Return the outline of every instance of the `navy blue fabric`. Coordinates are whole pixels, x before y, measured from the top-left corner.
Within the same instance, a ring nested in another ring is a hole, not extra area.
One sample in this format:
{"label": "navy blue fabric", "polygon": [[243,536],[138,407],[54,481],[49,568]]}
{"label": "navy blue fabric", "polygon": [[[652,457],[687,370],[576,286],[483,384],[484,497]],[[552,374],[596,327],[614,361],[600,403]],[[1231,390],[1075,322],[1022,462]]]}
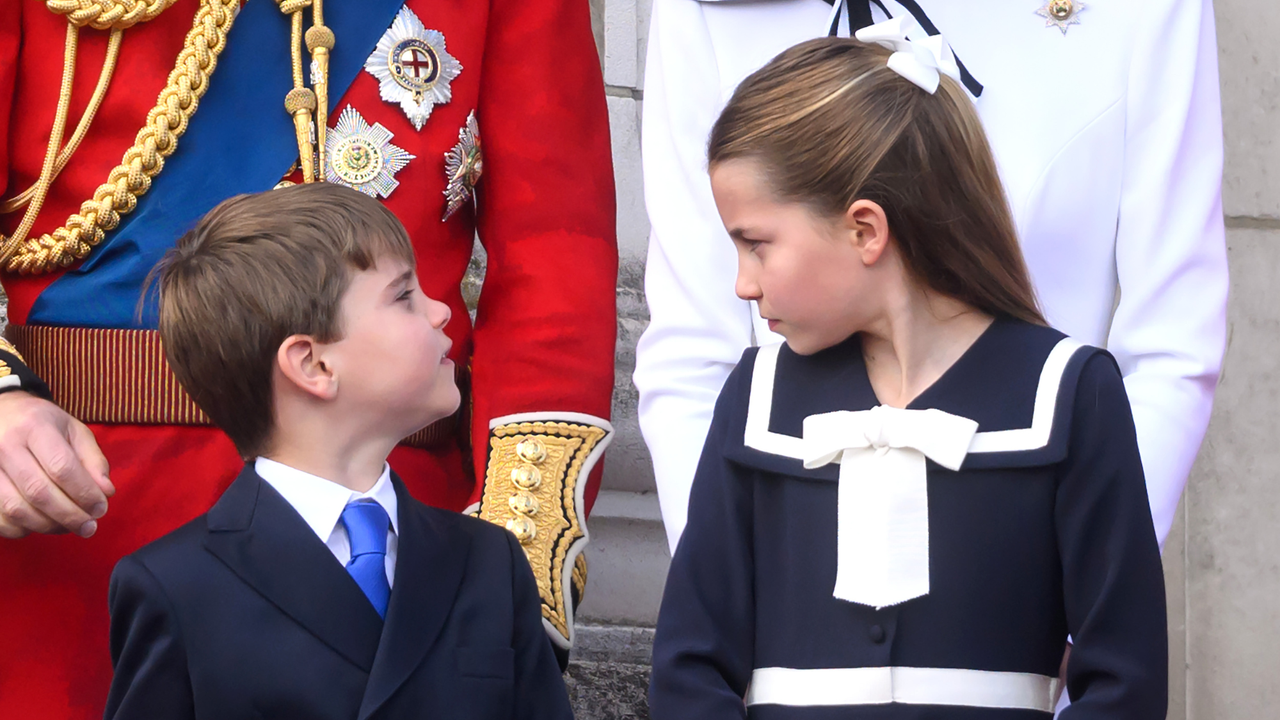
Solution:
{"label": "navy blue fabric", "polygon": [[363,500],[347,504],[339,518],[348,534],[351,557],[345,568],[381,617],[385,618],[387,606],[391,591],[386,571],[387,535],[390,524],[389,516],[381,505],[371,500]]}
{"label": "navy blue fabric", "polygon": [[[1040,453],[1005,453],[1001,464],[965,464],[959,472],[928,465],[930,593],[881,610],[835,599],[838,482],[766,461],[766,453],[743,451],[742,427],[752,380],[754,350],[747,353],[721,393],[692,489],[687,526],[673,557],[657,626],[650,698],[651,718],[700,718],[923,720],[1048,720],[1047,712],[897,705],[834,708],[743,707],[753,668],[932,667],[1057,675],[1068,633],[1076,640],[1067,677],[1073,705],[1062,718],[1163,719],[1167,701],[1167,645],[1163,575],[1130,411],[1119,371],[1109,356],[1097,350],[1080,352],[1083,362],[1068,367],[1071,391],[1057,411],[1069,420],[1054,440],[1065,448],[1057,460]],[[1016,321],[998,320],[911,408],[933,408],[977,419],[984,430],[1026,426],[1043,360],[1062,334]],[[875,404],[856,339],[811,357],[781,354],[774,389],[774,430],[797,433],[803,415],[834,410],[865,410]]]}
{"label": "navy blue fabric", "polygon": [[394,474],[399,520],[396,578],[384,624],[356,583],[295,510],[249,466],[207,514],[119,561],[110,582],[111,652],[115,674],[105,716],[109,720],[207,718],[308,718],[312,720],[363,720],[392,718],[570,720],[572,715],[560,671],[542,622],[538,589],[522,549],[508,531],[477,519],[425,506],[410,497]]}
{"label": "navy blue fabric", "polygon": [[[246,3],[233,25],[207,91],[176,149],[137,206],[79,268],[54,281],[33,304],[28,322],[32,324],[111,328],[154,328],[156,324],[155,298],[152,294],[139,318],[138,306],[146,276],[163,255],[204,214],[222,200],[238,194],[264,191],[274,187],[298,156],[293,124],[282,103],[292,86],[289,20],[272,1]],[[403,4],[403,0],[362,0],[326,5],[326,22],[342,41],[334,49],[330,74],[331,106],[340,99]]]}

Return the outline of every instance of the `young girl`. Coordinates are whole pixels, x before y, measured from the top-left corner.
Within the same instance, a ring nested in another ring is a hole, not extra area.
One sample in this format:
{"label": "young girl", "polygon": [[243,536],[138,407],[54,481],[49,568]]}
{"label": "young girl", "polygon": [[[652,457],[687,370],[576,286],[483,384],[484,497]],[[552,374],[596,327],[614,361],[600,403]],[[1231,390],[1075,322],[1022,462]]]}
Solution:
{"label": "young girl", "polygon": [[786,343],[749,350],[723,388],[693,486],[688,525],[673,558],[657,629],[650,699],[654,720],[740,718],[1009,719],[1050,718],[1060,689],[1057,677],[1069,634],[1074,642],[1065,677],[1072,704],[1062,718],[1164,719],[1167,700],[1167,638],[1162,571],[1128,401],[1114,359],[1046,326],[1034,298],[992,156],[971,102],[953,79],[954,61],[939,38],[912,44],[899,24],[860,31],[861,40],[822,38],[783,53],[741,84],[711,132],[708,155],[714,198],[739,254],[737,295],[753,301]]}

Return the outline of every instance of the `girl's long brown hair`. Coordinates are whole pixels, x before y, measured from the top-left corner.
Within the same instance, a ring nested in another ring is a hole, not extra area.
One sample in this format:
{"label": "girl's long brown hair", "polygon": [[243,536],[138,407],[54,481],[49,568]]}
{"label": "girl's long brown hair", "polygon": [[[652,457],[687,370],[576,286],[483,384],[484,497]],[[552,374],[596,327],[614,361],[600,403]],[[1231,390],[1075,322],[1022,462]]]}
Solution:
{"label": "girl's long brown hair", "polygon": [[932,96],[886,66],[890,50],[844,38],[819,38],[786,50],[740,84],[712,129],[708,145],[709,166],[739,157],[759,161],[773,190],[782,200],[803,202],[821,215],[840,218],[857,199],[871,200],[882,207],[906,269],[919,284],[990,314],[1007,316],[1045,325],[1018,242],[1015,228],[989,145],[973,105],[959,84],[946,76]]}

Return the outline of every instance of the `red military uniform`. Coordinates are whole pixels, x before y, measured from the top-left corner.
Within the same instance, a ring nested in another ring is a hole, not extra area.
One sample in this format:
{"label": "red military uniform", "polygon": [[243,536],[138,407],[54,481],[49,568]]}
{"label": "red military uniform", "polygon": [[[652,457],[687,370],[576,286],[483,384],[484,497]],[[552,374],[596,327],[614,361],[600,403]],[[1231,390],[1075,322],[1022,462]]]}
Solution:
{"label": "red military uniform", "polygon": [[[393,452],[391,463],[418,499],[458,510],[477,505],[482,516],[510,527],[524,543],[542,590],[545,625],[563,650],[572,640],[571,586],[585,581],[585,569],[574,563],[585,541],[585,516],[598,488],[599,458],[612,432],[607,421],[613,380],[616,256],[612,171],[602,82],[586,4],[564,0],[409,0],[403,4],[421,24],[390,38],[393,23],[408,22],[398,0],[373,34],[356,32],[366,0],[326,0],[324,13],[336,39],[331,56],[375,68],[385,62],[410,90],[440,74],[428,114],[397,100],[396,88],[364,67],[332,91],[331,129],[348,108],[358,114],[356,151],[332,144],[317,173],[351,185],[367,180],[405,225],[415,244],[423,290],[451,306],[452,354],[471,390],[462,412]],[[51,719],[100,716],[109,682],[107,581],[116,559],[205,511],[244,464],[225,435],[207,424],[170,380],[151,325],[109,309],[141,294],[139,277],[117,271],[133,248],[102,216],[114,208],[122,224],[164,191],[212,205],[224,197],[205,197],[201,164],[182,164],[183,153],[214,152],[218,163],[236,162],[196,136],[201,110],[269,81],[252,75],[220,78],[240,43],[291,46],[287,20],[267,29],[262,0],[237,8],[237,0],[85,0],[68,16],[64,1],[0,0],[0,199],[11,199],[39,180],[59,102],[69,24],[79,25],[63,147],[93,96],[113,32],[122,31],[115,71],[83,140],[51,184],[26,241],[0,273],[9,301],[10,340],[64,408],[88,422],[109,461],[117,494],[95,537],[39,536],[0,542],[0,615],[10,620],[0,664],[0,716]],[[285,84],[260,108],[231,115],[245,163],[256,162],[256,132],[284,116]],[[459,287],[478,234],[489,255],[483,292],[472,324]],[[160,167],[147,152],[165,154],[165,131],[139,135],[158,111],[167,112],[176,147]],[[175,87],[185,47],[188,76],[200,62],[210,69],[208,88]],[[18,230],[25,208],[0,216],[0,239]],[[78,229],[88,245],[76,250],[63,226]],[[14,367],[22,359],[0,344],[0,361]],[[290,169],[285,162],[269,184],[238,191],[266,191]],[[112,176],[113,169],[132,158],[133,170]],[[99,188],[113,176],[115,191]]]}

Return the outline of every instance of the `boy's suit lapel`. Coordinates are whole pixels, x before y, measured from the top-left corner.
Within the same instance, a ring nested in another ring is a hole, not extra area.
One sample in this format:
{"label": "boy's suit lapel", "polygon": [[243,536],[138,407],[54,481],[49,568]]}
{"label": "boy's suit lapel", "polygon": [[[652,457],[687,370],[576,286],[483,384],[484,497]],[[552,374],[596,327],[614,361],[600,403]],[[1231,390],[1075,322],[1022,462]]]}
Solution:
{"label": "boy's suit lapel", "polygon": [[359,720],[366,720],[394,694],[429,652],[451,612],[464,575],[469,548],[465,535],[455,534],[446,537],[429,514],[422,512],[393,472],[392,479],[398,498],[400,530],[396,564],[397,570],[382,636],[358,716]]}
{"label": "boy's suit lapel", "polygon": [[300,625],[366,673],[372,670],[383,624],[365,595],[296,511],[248,465],[209,513],[205,546],[245,582]]}

